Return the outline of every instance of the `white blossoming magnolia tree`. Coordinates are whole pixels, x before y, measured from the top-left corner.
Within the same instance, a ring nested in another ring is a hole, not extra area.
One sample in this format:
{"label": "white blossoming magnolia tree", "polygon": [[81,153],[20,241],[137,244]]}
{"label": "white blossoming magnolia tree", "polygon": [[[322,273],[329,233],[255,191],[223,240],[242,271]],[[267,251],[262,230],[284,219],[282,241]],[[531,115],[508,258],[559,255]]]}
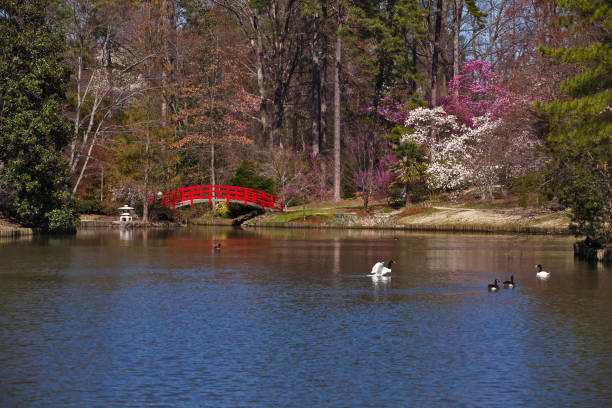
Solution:
{"label": "white blossoming magnolia tree", "polygon": [[413,141],[423,144],[428,152],[430,163],[428,170],[428,186],[433,189],[453,190],[473,185],[477,186],[491,194],[491,187],[498,182],[502,167],[499,160],[499,156],[504,154],[502,145],[496,143],[496,132],[501,126],[501,119],[494,120],[488,115],[474,118],[473,128],[459,123],[456,117],[445,112],[442,107],[434,108],[418,108],[412,111],[405,125],[410,131],[402,136],[402,142]]}

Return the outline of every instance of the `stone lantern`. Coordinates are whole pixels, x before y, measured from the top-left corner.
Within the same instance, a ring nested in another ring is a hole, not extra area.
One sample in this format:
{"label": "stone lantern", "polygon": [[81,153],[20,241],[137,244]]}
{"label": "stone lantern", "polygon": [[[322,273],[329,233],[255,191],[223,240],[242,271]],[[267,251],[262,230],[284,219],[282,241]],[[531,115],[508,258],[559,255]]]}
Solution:
{"label": "stone lantern", "polygon": [[120,214],[120,218],[119,221],[122,222],[129,222],[133,221],[133,217],[131,211],[135,209],[134,208],[127,205],[118,208],[123,212]]}

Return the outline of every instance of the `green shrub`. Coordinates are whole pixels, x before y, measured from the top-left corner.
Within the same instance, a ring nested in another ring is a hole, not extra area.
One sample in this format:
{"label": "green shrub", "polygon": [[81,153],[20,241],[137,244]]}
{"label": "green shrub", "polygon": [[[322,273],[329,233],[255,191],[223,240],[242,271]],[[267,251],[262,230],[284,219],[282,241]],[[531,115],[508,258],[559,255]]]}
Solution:
{"label": "green shrub", "polygon": [[98,200],[76,200],[75,205],[75,209],[78,214],[101,214],[103,211],[103,203]]}
{"label": "green shrub", "polygon": [[508,187],[510,191],[518,195],[518,204],[522,207],[526,207],[530,205],[538,204],[540,197],[540,186],[544,184],[543,174],[539,172],[531,172],[511,179],[508,183]]}
{"label": "green shrub", "polygon": [[354,182],[355,176],[353,171],[347,165],[344,169],[341,179],[341,187],[342,197],[347,199],[350,198],[354,198],[357,190]]}
{"label": "green shrub", "polygon": [[[244,160],[238,167],[230,181],[230,185],[250,188],[266,192],[271,194],[275,194],[274,185],[274,180],[268,177],[259,174],[259,168],[252,162]],[[252,211],[252,207],[241,205],[243,204],[230,203],[229,208],[229,214],[231,218],[234,218]]]}
{"label": "green shrub", "polygon": [[[156,204],[148,204],[148,215],[149,221],[165,221],[174,219],[174,213],[171,208],[164,205],[155,203]],[[137,202],[134,206],[134,211],[142,216],[143,212],[143,202]]]}
{"label": "green shrub", "polygon": [[214,207],[212,213],[213,211],[213,215],[220,217],[226,218],[230,215],[230,210],[228,204],[224,202],[217,202]]}
{"label": "green shrub", "polygon": [[259,174],[260,169],[252,162],[244,160],[238,167],[230,181],[230,185],[252,188],[258,190],[266,192],[271,194],[275,194],[274,187],[274,181],[273,179]]}
{"label": "green shrub", "polygon": [[408,198],[411,203],[416,203],[421,202],[425,200],[429,192],[426,182],[424,180],[420,180],[409,184],[408,189]]}
{"label": "green shrub", "polygon": [[75,233],[76,229],[77,223],[79,219],[75,212],[71,210],[61,209],[55,209],[50,211],[45,214],[48,219],[48,231],[51,233],[60,233],[62,234]]}
{"label": "green shrub", "polygon": [[397,209],[403,207],[406,203],[406,197],[403,193],[403,187],[399,185],[395,184],[389,187],[388,194],[388,198],[387,200],[389,205],[393,208]]}

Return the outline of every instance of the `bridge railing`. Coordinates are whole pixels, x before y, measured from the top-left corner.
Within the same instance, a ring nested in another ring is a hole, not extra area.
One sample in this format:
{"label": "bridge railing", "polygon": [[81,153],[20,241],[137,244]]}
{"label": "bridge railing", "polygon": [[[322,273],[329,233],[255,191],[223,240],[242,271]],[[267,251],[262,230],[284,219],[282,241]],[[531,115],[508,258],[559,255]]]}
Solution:
{"label": "bridge railing", "polygon": [[176,206],[189,205],[193,206],[195,200],[208,200],[209,205],[213,200],[220,201],[225,200],[228,205],[230,201],[237,202],[241,202],[245,205],[255,205],[259,206],[264,210],[268,209],[273,210],[283,210],[284,206],[282,198],[262,191],[244,187],[221,185],[202,185],[198,186],[184,187],[164,192],[161,197],[151,196],[148,197],[149,203],[157,202],[174,210]]}

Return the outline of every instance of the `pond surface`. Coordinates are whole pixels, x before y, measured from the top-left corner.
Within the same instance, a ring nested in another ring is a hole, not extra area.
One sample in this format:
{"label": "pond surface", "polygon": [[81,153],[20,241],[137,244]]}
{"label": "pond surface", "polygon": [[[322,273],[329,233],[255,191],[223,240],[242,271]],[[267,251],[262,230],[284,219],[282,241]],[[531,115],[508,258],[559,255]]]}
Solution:
{"label": "pond surface", "polygon": [[[612,405],[612,268],[587,264],[573,258],[571,237],[409,233],[382,231],[244,230],[189,227],[170,231],[83,230],[75,237],[1,242],[0,251],[0,407],[315,407],[444,406],[457,407],[603,407]],[[377,281],[367,276],[375,261],[396,259],[391,279]],[[513,274],[519,287],[489,294],[486,286],[496,278],[506,280]],[[535,279],[536,262],[552,273],[547,281]],[[212,247],[221,242],[220,252]]]}

